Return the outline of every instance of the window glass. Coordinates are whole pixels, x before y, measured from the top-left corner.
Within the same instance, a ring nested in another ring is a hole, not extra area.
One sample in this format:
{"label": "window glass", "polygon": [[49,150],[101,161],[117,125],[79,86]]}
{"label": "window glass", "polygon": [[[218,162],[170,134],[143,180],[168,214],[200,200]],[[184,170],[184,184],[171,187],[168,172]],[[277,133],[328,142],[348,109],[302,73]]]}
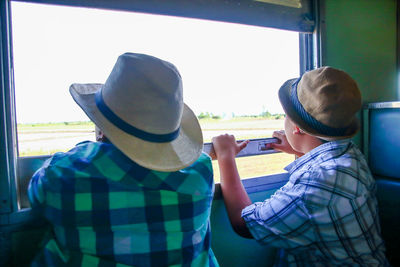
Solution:
{"label": "window glass", "polygon": [[[284,80],[299,76],[299,34],[294,32],[229,23],[148,14],[12,2],[13,44],[19,157],[53,154],[57,151],[67,151],[80,141],[94,140],[94,126],[71,98],[68,89],[72,83],[103,83],[107,78],[118,56],[125,52],[146,53],[163,59],[175,64],[183,77],[184,100],[199,117],[205,141],[209,143],[213,136],[224,133],[232,133],[239,139],[270,137],[275,129],[283,129],[283,111],[279,103],[277,92]],[[280,172],[294,157],[280,153],[272,155],[244,158],[239,160],[242,177],[251,177]]]}

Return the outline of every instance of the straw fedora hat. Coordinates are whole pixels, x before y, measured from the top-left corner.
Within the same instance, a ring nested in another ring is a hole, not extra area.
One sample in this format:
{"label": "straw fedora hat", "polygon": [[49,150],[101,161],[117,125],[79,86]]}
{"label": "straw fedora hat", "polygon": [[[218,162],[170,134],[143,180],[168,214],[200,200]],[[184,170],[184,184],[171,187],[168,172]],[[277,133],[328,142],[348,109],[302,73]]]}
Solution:
{"label": "straw fedora hat", "polygon": [[201,129],[197,118],[191,109],[183,103],[181,76],[175,66],[170,63],[149,55],[130,53],[120,55],[115,65],[105,84],[72,84],[69,89],[72,97],[94,123],[100,128],[110,141],[128,157],[138,164],[149,169],[161,171],[175,171],[187,167],[197,160],[201,153],[203,145],[203,139]]}
{"label": "straw fedora hat", "polygon": [[329,141],[334,140],[349,138],[356,134],[359,128],[359,123],[356,114],[361,109],[361,93],[356,83],[346,72],[330,67],[323,67],[307,72],[299,79],[291,79],[285,82],[281,87],[279,91],[279,98],[285,112],[288,117],[303,130],[307,133]]}

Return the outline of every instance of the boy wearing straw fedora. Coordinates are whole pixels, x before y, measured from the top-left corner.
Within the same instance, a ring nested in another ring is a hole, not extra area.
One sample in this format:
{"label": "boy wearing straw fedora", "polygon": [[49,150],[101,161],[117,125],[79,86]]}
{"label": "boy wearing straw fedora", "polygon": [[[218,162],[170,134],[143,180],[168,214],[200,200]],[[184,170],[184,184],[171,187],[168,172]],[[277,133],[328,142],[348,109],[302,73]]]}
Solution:
{"label": "boy wearing straw fedora", "polygon": [[209,217],[214,188],[212,167],[210,158],[202,152],[203,141],[200,126],[194,112],[183,102],[181,77],[174,65],[158,58],[142,54],[126,53],[119,57],[105,84],[73,84],[69,91],[75,101],[95,124],[102,142],[82,142],[66,153],[56,153],[33,176],[27,193],[32,206],[41,212],[50,223],[53,230],[39,255],[34,259],[33,266],[219,266],[211,249]]}
{"label": "boy wearing straw fedora", "polygon": [[276,132],[272,135],[282,142],[274,145],[275,149],[300,156],[285,168],[289,174],[289,181],[269,198],[262,202],[252,203],[243,187],[236,168],[235,155],[246,146],[247,142],[237,143],[232,135],[222,135],[214,138],[213,142],[221,174],[221,187],[231,224],[237,233],[245,237],[254,238],[261,243],[280,248],[275,266],[388,266],[384,244],[380,234],[380,229],[375,191],[375,183],[364,158],[350,138],[356,134],[359,128],[356,114],[361,107],[361,94],[355,81],[346,72],[330,67],[323,67],[305,73],[302,77],[286,81],[279,91],[279,98],[285,112],[285,130]]}

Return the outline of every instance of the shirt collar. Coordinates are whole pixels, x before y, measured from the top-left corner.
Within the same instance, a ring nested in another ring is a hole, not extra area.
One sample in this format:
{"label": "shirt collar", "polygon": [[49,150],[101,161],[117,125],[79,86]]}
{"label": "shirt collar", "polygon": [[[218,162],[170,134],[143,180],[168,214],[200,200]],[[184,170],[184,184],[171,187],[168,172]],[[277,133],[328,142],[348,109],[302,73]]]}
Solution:
{"label": "shirt collar", "polygon": [[345,150],[346,150],[349,145],[354,143],[349,139],[343,139],[341,140],[337,140],[324,143],[317,147],[313,149],[304,155],[298,158],[284,168],[290,174],[291,174],[296,170],[308,163],[309,164],[312,160],[313,162],[318,159],[319,159],[325,155],[326,153],[334,151],[334,155],[340,154],[341,153]]}

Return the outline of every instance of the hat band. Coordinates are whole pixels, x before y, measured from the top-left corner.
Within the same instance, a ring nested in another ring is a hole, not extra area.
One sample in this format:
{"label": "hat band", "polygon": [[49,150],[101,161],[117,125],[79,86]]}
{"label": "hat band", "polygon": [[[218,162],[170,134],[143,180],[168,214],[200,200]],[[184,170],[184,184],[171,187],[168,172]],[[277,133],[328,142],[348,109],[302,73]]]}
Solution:
{"label": "hat band", "polygon": [[129,124],[122,119],[111,110],[106,104],[103,99],[102,94],[100,89],[95,95],[95,99],[96,105],[105,118],[107,118],[110,122],[123,131],[129,134],[146,141],[161,143],[169,142],[175,140],[178,136],[180,131],[180,127],[173,132],[166,134],[156,134],[147,132],[139,129]]}
{"label": "hat band", "polygon": [[325,125],[318,121],[308,113],[300,102],[298,98],[297,90],[297,86],[300,80],[301,80],[301,76],[292,84],[292,88],[290,98],[295,110],[297,113],[303,120],[308,125],[319,133],[328,136],[344,136],[348,128],[349,127],[341,128],[335,128]]}

